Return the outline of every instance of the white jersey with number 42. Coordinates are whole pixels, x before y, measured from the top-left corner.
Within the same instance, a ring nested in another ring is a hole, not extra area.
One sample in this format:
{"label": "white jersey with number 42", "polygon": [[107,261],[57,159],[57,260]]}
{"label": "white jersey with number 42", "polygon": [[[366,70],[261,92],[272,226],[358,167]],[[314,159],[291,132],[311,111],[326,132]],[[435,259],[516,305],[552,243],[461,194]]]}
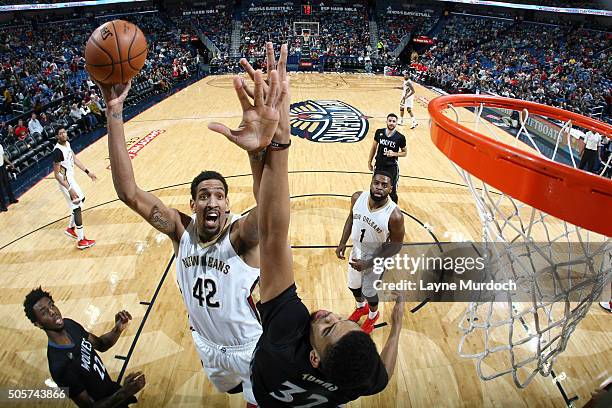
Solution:
{"label": "white jersey with number 42", "polygon": [[215,242],[206,246],[200,242],[196,229],[196,214],[181,237],[176,261],[177,279],[188,313],[191,327],[207,340],[218,345],[229,346],[241,345],[257,339],[263,332],[256,309],[254,296],[259,282],[259,269],[247,265],[234,249],[230,240],[231,225],[240,218],[231,214],[229,221],[230,225]]}

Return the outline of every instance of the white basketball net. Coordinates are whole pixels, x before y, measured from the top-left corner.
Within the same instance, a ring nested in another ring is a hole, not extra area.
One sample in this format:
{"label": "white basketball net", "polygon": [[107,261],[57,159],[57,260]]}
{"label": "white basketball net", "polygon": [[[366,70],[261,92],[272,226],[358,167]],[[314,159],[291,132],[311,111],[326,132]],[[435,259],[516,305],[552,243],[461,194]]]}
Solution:
{"label": "white basketball net", "polygon": [[[517,291],[494,297],[485,295],[477,302],[470,302],[458,326],[463,333],[458,349],[462,357],[476,359],[478,375],[484,380],[490,380],[511,373],[515,384],[521,388],[526,387],[538,373],[546,376],[550,374],[555,360],[566,348],[569,338],[594,302],[598,300],[612,277],[610,238],[586,230],[549,215],[498,191],[454,165],[473,195],[483,226],[484,251],[496,275],[496,281],[513,280],[517,285]],[[526,127],[529,112],[525,110],[520,115],[520,128],[514,143],[542,154]],[[554,160],[566,135],[569,146],[571,125],[568,121],[558,133],[556,146],[549,158]],[[500,131],[481,119],[484,105],[476,109],[474,128],[489,127],[492,137],[498,138]],[[519,135],[524,135],[530,147],[517,140]],[[459,116],[454,107],[449,106],[458,120]],[[572,164],[577,167],[572,154]]]}

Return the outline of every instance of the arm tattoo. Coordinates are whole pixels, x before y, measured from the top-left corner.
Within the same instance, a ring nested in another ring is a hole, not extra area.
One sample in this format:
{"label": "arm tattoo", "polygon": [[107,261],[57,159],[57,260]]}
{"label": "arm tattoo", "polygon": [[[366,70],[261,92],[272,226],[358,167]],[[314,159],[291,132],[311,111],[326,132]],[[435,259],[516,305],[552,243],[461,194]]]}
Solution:
{"label": "arm tattoo", "polygon": [[264,149],[260,151],[255,153],[249,153],[249,156],[250,160],[255,161],[262,161],[264,160],[266,155],[267,149]]}
{"label": "arm tattoo", "polygon": [[170,222],[166,219],[161,211],[156,204],[151,210],[151,212],[149,216],[148,221],[152,226],[161,231],[168,231],[170,228]]}
{"label": "arm tattoo", "polygon": [[120,112],[112,111],[111,114],[112,118],[115,119],[122,119],[122,113]]}

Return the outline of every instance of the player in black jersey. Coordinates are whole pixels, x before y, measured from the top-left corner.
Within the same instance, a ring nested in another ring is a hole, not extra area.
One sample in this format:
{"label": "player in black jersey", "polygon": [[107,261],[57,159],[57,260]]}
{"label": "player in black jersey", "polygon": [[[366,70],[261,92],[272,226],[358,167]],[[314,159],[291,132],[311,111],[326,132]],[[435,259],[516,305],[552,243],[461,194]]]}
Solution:
{"label": "player in black jersey", "polygon": [[[282,85],[281,90],[275,93],[272,87],[255,94],[243,83],[235,88],[244,110],[256,115],[255,106],[264,104],[271,107],[276,98],[283,98],[278,111],[280,118],[275,134],[259,134],[257,148],[252,148],[252,139],[244,140],[229,134],[228,139],[251,153],[252,159],[265,162],[260,185],[258,222],[260,237],[260,258],[261,266],[260,293],[261,301],[258,305],[262,320],[263,330],[251,363],[254,396],[261,407],[335,407],[364,395],[376,394],[385,388],[395,366],[403,313],[402,303],[396,303],[392,314],[390,335],[380,357],[373,341],[356,323],[325,310],[310,313],[297,294],[294,276],[291,251],[287,243],[290,214],[288,179],[288,150],[290,139],[288,81],[286,73],[287,45],[282,45],[277,71],[268,72],[269,78],[279,76]],[[256,80],[261,80],[250,65],[242,63],[248,74]],[[267,43],[267,59],[274,58],[272,43]],[[254,107],[247,96],[251,96],[256,101]]]}
{"label": "player in black jersey", "polygon": [[[396,130],[397,122],[397,117],[393,112],[387,116],[386,128],[377,129],[375,132],[374,141],[369,154],[368,167],[372,172],[374,169],[384,171],[389,173],[393,176],[392,185],[392,190],[390,194],[391,199],[396,203],[398,202],[397,187],[399,179],[399,170],[398,157],[406,157],[407,153],[406,142],[405,136]],[[372,165],[372,161],[375,157],[375,166]]]}
{"label": "player in black jersey", "polygon": [[24,302],[24,308],[26,315],[34,325],[44,330],[48,337],[48,350],[47,354],[52,378],[59,387],[67,387],[69,397],[80,407],[125,407],[137,401],[134,395],[145,386],[145,375],[139,372],[129,374],[126,378],[123,386],[112,380],[96,351],[105,352],[114,345],[131,320],[131,316],[125,309],[115,315],[115,326],[111,331],[99,337],[86,331],[80,324],[68,318],[64,319],[49,293],[39,287],[28,294]]}

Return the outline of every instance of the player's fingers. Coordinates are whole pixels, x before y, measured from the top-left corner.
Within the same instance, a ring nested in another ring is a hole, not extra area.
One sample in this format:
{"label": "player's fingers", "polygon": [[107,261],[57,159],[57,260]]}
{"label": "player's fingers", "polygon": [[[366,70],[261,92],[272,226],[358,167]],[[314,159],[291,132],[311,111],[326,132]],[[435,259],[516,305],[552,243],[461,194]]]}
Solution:
{"label": "player's fingers", "polygon": [[263,83],[263,76],[261,71],[258,69],[255,73],[255,79],[254,104],[256,106],[261,106],[264,104],[263,101],[263,92],[264,94],[263,88],[264,84]]}
{"label": "player's fingers", "polygon": [[276,63],[274,53],[274,48],[272,42],[267,42],[266,45],[266,49],[267,67],[268,79],[271,72],[272,71],[276,69]]}
{"label": "player's fingers", "polygon": [[131,88],[132,80],[131,78],[126,84],[124,89],[120,96],[120,97],[124,97],[127,96],[128,93]]}
{"label": "player's fingers", "polygon": [[286,71],[287,59],[288,51],[287,44],[283,44],[281,47],[280,55],[278,63],[277,69],[279,72],[279,80],[284,81],[286,77]]}
{"label": "player's fingers", "polygon": [[[280,87],[280,92],[278,98],[278,103],[282,105],[288,105],[289,93],[289,89],[288,80],[286,80],[281,82]],[[289,119],[287,115],[287,120]]]}
{"label": "player's fingers", "polygon": [[251,64],[244,58],[243,57],[240,61],[240,64],[251,79],[252,80],[254,80],[255,71]]}
{"label": "player's fingers", "polygon": [[249,98],[254,99],[254,91],[244,80],[242,85],[244,90],[249,97]]}
{"label": "player's fingers", "polygon": [[132,319],[132,315],[127,311],[124,311],[127,318],[131,320]]}
{"label": "player's fingers", "polygon": [[276,70],[272,70],[269,74],[270,83],[270,87],[267,93],[266,98],[265,105],[271,107],[276,107],[276,102],[278,98],[278,90],[279,86],[278,79],[278,73]]}
{"label": "player's fingers", "polygon": [[212,122],[208,124],[208,129],[209,129],[224,136],[230,140],[230,141],[235,142],[236,138],[232,131],[225,125],[221,123],[216,122]]}
{"label": "player's fingers", "polygon": [[242,78],[236,75],[233,80],[234,88],[241,105],[242,111],[247,111],[253,107],[243,86],[244,83]]}

